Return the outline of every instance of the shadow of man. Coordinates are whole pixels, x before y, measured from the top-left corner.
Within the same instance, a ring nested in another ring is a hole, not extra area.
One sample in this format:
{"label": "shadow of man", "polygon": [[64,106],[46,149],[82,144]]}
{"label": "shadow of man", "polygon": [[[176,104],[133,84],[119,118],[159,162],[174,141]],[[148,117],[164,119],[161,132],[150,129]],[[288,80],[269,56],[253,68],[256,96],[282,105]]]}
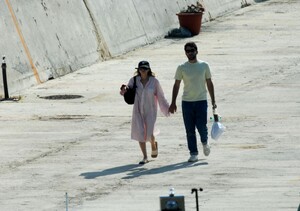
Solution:
{"label": "shadow of man", "polygon": [[206,162],[198,162],[194,163],[188,162],[180,162],[182,163],[178,163],[160,167],[149,169],[145,168],[145,165],[142,166],[138,164],[132,164],[106,169],[101,171],[91,172],[86,172],[79,175],[82,176],[86,179],[94,179],[98,177],[106,176],[111,175],[125,173],[127,172],[127,176],[122,177],[122,179],[131,179],[145,175],[149,175],[158,174],[170,171],[173,171],[184,168],[196,167],[197,166],[208,165],[208,163]]}

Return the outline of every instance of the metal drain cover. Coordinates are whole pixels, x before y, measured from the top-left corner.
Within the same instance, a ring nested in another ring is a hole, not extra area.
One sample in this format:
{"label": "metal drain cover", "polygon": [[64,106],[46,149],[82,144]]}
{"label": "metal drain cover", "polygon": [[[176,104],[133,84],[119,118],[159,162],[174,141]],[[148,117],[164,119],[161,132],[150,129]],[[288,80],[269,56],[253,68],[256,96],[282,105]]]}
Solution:
{"label": "metal drain cover", "polygon": [[51,100],[61,100],[72,99],[83,98],[83,96],[79,95],[51,95],[49,96],[45,96],[43,97],[39,96],[39,98]]}

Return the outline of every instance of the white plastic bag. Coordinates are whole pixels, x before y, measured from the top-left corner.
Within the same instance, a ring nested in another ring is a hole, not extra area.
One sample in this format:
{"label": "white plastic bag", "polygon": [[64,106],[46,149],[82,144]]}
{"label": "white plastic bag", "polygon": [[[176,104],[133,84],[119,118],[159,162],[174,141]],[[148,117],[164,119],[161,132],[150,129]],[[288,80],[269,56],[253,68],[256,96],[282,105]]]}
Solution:
{"label": "white plastic bag", "polygon": [[215,140],[218,140],[219,138],[225,130],[225,126],[219,122],[218,121],[214,121],[214,122],[211,129],[211,138]]}

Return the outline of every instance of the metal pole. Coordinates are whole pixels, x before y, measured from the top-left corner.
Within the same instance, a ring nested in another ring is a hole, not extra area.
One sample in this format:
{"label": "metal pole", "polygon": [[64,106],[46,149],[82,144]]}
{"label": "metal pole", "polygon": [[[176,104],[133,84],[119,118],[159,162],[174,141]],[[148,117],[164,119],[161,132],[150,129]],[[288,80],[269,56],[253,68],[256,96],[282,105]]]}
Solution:
{"label": "metal pole", "polygon": [[[191,193],[192,195],[195,191],[196,195],[195,193],[196,203],[196,207],[197,211],[199,211],[198,195],[198,190],[195,188],[193,188]],[[203,191],[202,187],[201,189],[200,187],[199,191]]]}
{"label": "metal pole", "polygon": [[195,188],[193,188],[191,193],[193,194],[195,192],[196,203],[196,207],[197,211],[199,211],[198,198],[198,190]]}
{"label": "metal pole", "polygon": [[5,60],[5,56],[3,56],[2,59],[2,71],[3,79],[4,95],[4,99],[8,99],[9,97],[7,82],[6,67],[7,67],[6,64]]}
{"label": "metal pole", "polygon": [[67,191],[65,195],[66,197],[66,211],[68,211],[68,196]]}

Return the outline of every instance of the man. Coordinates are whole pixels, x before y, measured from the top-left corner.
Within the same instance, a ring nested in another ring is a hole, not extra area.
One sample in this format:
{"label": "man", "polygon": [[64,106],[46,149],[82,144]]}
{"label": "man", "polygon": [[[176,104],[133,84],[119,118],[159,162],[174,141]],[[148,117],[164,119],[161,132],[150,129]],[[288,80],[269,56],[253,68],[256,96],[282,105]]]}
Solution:
{"label": "man", "polygon": [[182,98],[182,110],[187,139],[188,147],[190,154],[189,162],[194,162],[198,161],[198,151],[195,129],[196,127],[200,135],[203,148],[204,155],[207,156],[210,154],[210,146],[208,140],[207,117],[207,109],[208,105],[207,100],[207,89],[209,92],[213,109],[217,107],[214,94],[214,86],[211,78],[211,74],[209,66],[206,62],[197,60],[197,55],[198,53],[196,44],[193,42],[189,42],[185,44],[184,48],[188,61],[178,66],[175,76],[175,81],[172,94],[172,101],[169,110],[170,114],[176,112],[177,108],[176,103],[176,99],[179,91],[181,80],[184,82],[184,88]]}

